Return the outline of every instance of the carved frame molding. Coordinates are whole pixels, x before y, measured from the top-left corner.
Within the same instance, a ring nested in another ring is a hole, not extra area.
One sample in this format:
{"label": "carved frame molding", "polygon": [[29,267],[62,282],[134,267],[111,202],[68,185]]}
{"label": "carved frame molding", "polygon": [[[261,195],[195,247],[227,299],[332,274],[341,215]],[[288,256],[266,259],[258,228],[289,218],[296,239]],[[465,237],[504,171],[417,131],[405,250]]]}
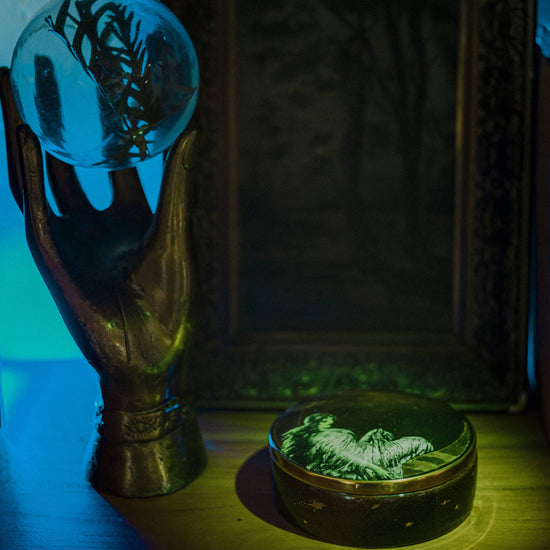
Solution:
{"label": "carved frame molding", "polygon": [[462,8],[457,125],[457,167],[455,185],[454,331],[444,337],[427,334],[373,336],[368,334],[241,334],[233,316],[238,288],[238,231],[234,215],[237,181],[235,154],[237,131],[235,120],[235,50],[233,1],[211,0],[164,0],[183,21],[196,46],[201,66],[201,95],[194,121],[203,133],[196,172],[194,229],[201,286],[198,301],[200,316],[195,344],[191,354],[195,392],[200,403],[236,406],[261,406],[282,404],[319,393],[349,389],[405,389],[448,399],[470,409],[511,408],[523,401],[525,380],[528,312],[533,48],[535,10],[533,0],[464,0]]}

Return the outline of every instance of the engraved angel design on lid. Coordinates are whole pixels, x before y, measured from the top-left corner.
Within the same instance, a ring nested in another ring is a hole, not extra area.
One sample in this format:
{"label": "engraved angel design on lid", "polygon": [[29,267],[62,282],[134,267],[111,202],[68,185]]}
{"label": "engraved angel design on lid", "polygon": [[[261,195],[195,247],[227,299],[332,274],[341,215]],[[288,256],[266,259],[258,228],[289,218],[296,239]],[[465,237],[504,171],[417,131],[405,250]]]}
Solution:
{"label": "engraved angel design on lid", "polygon": [[292,460],[309,470],[323,475],[355,480],[386,480],[403,478],[403,464],[416,457],[434,451],[433,445],[425,438],[418,436],[410,436],[394,439],[393,434],[381,428],[371,429],[359,439],[353,431],[345,428],[334,428],[336,417],[328,413],[315,413],[306,417],[302,425],[291,429],[283,434],[281,451]]}

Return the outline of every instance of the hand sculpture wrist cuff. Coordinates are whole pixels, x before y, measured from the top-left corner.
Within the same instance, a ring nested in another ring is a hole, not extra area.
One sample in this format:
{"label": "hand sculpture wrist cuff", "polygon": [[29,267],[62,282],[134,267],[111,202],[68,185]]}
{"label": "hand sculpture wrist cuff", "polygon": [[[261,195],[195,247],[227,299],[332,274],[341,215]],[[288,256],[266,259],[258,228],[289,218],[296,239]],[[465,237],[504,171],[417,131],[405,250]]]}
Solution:
{"label": "hand sculpture wrist cuff", "polygon": [[202,472],[206,465],[207,458],[194,409],[188,402],[182,399],[173,399],[154,409],[140,412],[120,411],[107,409],[100,412],[101,416],[98,426],[99,435],[89,467],[88,476],[91,483],[97,490],[121,496],[134,497],[143,497],[169,493],[186,485],[192,481]]}
{"label": "hand sculpture wrist cuff", "polygon": [[121,443],[144,442],[156,440],[168,434],[176,429],[194,416],[194,411],[189,404],[180,399],[173,399],[152,410],[136,412],[109,410],[100,411],[101,419],[98,425],[98,433],[107,441]]}

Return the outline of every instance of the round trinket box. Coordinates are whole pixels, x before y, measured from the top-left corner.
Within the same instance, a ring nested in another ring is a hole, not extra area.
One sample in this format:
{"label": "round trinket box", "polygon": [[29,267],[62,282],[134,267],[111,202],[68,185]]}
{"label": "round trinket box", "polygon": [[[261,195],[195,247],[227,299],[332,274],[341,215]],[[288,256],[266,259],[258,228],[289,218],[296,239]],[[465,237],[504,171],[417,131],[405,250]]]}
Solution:
{"label": "round trinket box", "polygon": [[357,391],[334,395],[296,404],[281,414],[272,425],[269,438],[273,477],[278,509],[291,521],[312,535],[334,543],[353,546],[382,547],[410,545],[443,535],[456,527],[467,518],[472,508],[475,493],[477,462],[475,429],[465,416],[443,402],[410,394]]}

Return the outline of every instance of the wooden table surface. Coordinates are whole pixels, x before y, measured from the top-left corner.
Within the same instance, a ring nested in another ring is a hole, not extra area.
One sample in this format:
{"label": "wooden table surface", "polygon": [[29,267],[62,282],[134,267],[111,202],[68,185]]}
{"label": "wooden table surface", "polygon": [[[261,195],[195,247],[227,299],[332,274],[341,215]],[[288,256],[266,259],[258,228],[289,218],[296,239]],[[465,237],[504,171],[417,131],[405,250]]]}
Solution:
{"label": "wooden table surface", "polygon": [[[199,411],[200,424],[209,454],[209,465],[204,474],[188,487],[172,495],[148,499],[126,499],[101,496],[85,482],[84,474],[96,389],[86,376],[73,380],[71,365],[4,365],[2,375],[4,386],[4,420],[0,440],[0,550],[100,549],[267,550],[329,550],[343,547],[312,539],[285,521],[274,508],[267,447],[267,432],[277,412]],[[550,451],[537,412],[516,415],[494,414],[470,414],[478,433],[479,473],[474,510],[466,522],[444,537],[410,548],[459,550],[480,549],[495,550],[550,549]]]}

